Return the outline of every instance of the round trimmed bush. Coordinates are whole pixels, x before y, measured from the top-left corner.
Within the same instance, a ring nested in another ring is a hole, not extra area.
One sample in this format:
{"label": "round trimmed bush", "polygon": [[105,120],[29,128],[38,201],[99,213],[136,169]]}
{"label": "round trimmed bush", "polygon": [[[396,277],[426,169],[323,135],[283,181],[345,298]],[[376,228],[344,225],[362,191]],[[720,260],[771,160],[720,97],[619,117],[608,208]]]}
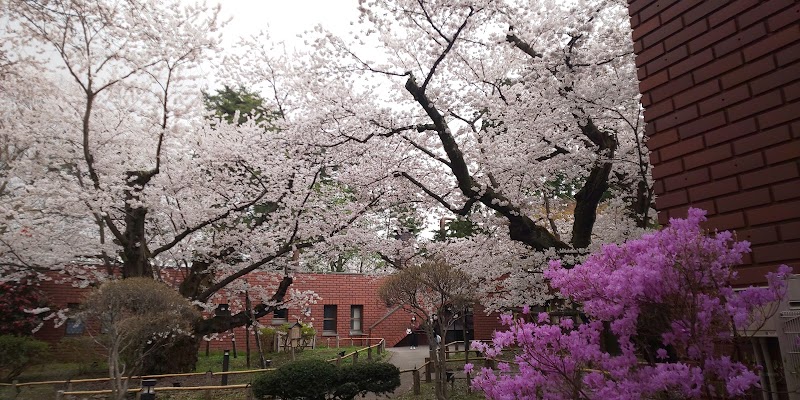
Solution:
{"label": "round trimmed bush", "polygon": [[296,399],[317,400],[324,400],[327,393],[331,392],[336,387],[338,379],[337,367],[322,360],[302,360],[283,365],[276,370],[257,377],[253,382],[253,393],[258,399],[263,399],[269,396],[276,396],[286,400]]}

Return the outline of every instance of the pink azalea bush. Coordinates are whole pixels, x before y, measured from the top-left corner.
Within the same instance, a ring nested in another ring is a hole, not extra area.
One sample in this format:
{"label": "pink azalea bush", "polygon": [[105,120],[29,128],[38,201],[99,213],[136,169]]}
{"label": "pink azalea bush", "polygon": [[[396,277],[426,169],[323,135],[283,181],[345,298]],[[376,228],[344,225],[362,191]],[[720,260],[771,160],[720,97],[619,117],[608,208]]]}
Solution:
{"label": "pink azalea bush", "polygon": [[[741,262],[743,254],[749,251],[749,242],[735,242],[730,231],[708,236],[699,225],[706,219],[704,210],[690,209],[687,219],[672,219],[667,228],[621,245],[608,245],[572,269],[564,269],[558,261],[552,261],[545,275],[564,298],[580,305],[583,313],[579,323],[566,317],[555,323],[547,313],[532,316],[528,307],[523,308],[523,318],[515,319],[508,315],[502,318],[509,331],[495,333],[492,345],[475,343],[475,348],[484,352],[487,357],[497,357],[503,350],[514,351],[515,357],[512,363],[499,363],[497,371],[485,368],[477,373],[473,385],[491,399],[603,399],[684,398],[740,396],[759,384],[758,374],[738,359],[737,345],[742,342],[745,327],[751,330],[775,311],[775,302],[785,294],[789,267],[783,266],[767,276],[768,287],[733,291],[730,284],[736,275],[730,268]],[[609,347],[608,337],[612,337],[617,345]],[[466,370],[472,373],[473,365],[466,365]]]}

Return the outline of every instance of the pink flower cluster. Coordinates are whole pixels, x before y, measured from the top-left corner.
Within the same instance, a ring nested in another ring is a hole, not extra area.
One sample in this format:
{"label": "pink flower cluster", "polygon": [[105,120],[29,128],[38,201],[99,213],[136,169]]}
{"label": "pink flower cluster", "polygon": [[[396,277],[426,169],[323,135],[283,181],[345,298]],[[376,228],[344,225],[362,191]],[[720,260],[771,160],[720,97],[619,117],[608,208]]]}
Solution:
{"label": "pink flower cluster", "polygon": [[555,260],[544,274],[565,299],[581,305],[582,315],[574,319],[562,318],[557,322],[544,312],[534,318],[524,307],[522,318],[503,317],[509,331],[496,333],[492,345],[474,344],[489,357],[495,357],[505,350],[515,352],[513,365],[501,363],[497,371],[484,368],[476,375],[473,385],[491,399],[616,399],[725,397],[742,395],[759,384],[758,376],[746,365],[719,350],[723,346],[735,346],[742,341],[744,332],[758,327],[785,293],[789,267],[781,266],[777,272],[767,275],[768,287],[734,291],[730,286],[736,275],[730,268],[741,262],[743,254],[749,251],[749,242],[735,242],[729,231],[707,236],[700,225],[706,219],[704,210],[690,209],[687,219],[673,219],[667,228],[621,245],[607,245],[580,265],[568,270]]}

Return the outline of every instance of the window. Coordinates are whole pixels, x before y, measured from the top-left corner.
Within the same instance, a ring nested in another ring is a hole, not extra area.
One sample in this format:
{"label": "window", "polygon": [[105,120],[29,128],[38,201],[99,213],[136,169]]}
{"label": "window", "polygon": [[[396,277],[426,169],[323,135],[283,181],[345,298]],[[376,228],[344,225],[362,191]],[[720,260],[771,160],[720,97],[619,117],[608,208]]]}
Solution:
{"label": "window", "polygon": [[363,305],[352,305],[350,312],[351,319],[350,324],[350,331],[351,335],[356,334],[362,334]]}
{"label": "window", "polygon": [[[82,335],[85,330],[85,325],[83,321],[78,318],[74,317],[68,317],[65,323],[66,330],[65,335]],[[68,308],[72,311],[76,311],[79,307],[79,303],[69,303]]]}
{"label": "window", "polygon": [[272,324],[276,325],[280,325],[288,322],[288,309],[284,308],[279,308],[281,309],[276,309],[273,311],[273,315]]}
{"label": "window", "polygon": [[337,331],[337,305],[324,305],[323,314],[323,335],[336,335]]}

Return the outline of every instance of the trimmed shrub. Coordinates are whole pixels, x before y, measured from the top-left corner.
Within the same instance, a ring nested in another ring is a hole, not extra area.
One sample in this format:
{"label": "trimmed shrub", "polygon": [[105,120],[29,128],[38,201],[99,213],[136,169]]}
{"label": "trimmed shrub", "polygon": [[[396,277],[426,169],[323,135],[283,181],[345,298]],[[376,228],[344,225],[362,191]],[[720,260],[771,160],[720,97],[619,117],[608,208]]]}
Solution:
{"label": "trimmed shrub", "polygon": [[261,343],[262,351],[268,353],[275,352],[275,344],[274,340],[276,333],[276,329],[273,327],[264,327],[259,330],[259,339]]}
{"label": "trimmed shrub", "polygon": [[[360,394],[363,395],[370,392],[378,395],[392,393],[400,384],[400,372],[398,368],[390,363],[374,362],[368,362],[343,366],[340,371],[339,381],[343,386],[349,384],[355,384],[357,389],[356,395]],[[339,397],[343,399],[353,399],[355,395],[352,397]]]}
{"label": "trimmed shrub", "polygon": [[276,396],[286,400],[298,399],[317,400],[324,400],[327,394],[333,390],[337,383],[337,368],[333,365],[321,360],[302,360],[283,365],[275,371],[261,375],[253,381],[253,393],[258,399],[263,399],[269,396]]}
{"label": "trimmed shrub", "polygon": [[304,360],[287,364],[270,373],[264,374],[256,378],[253,383],[253,393],[258,399],[263,399],[269,396],[274,396],[288,400],[294,399],[315,400],[332,399],[349,400],[371,392],[379,395],[393,392],[400,384],[400,370],[392,364],[367,362],[338,368],[331,364],[320,360]]}
{"label": "trimmed shrub", "polygon": [[0,335],[0,369],[4,376],[4,381],[9,382],[21,374],[25,368],[40,362],[48,348],[48,344],[44,342],[28,337],[24,337],[8,335]]}

